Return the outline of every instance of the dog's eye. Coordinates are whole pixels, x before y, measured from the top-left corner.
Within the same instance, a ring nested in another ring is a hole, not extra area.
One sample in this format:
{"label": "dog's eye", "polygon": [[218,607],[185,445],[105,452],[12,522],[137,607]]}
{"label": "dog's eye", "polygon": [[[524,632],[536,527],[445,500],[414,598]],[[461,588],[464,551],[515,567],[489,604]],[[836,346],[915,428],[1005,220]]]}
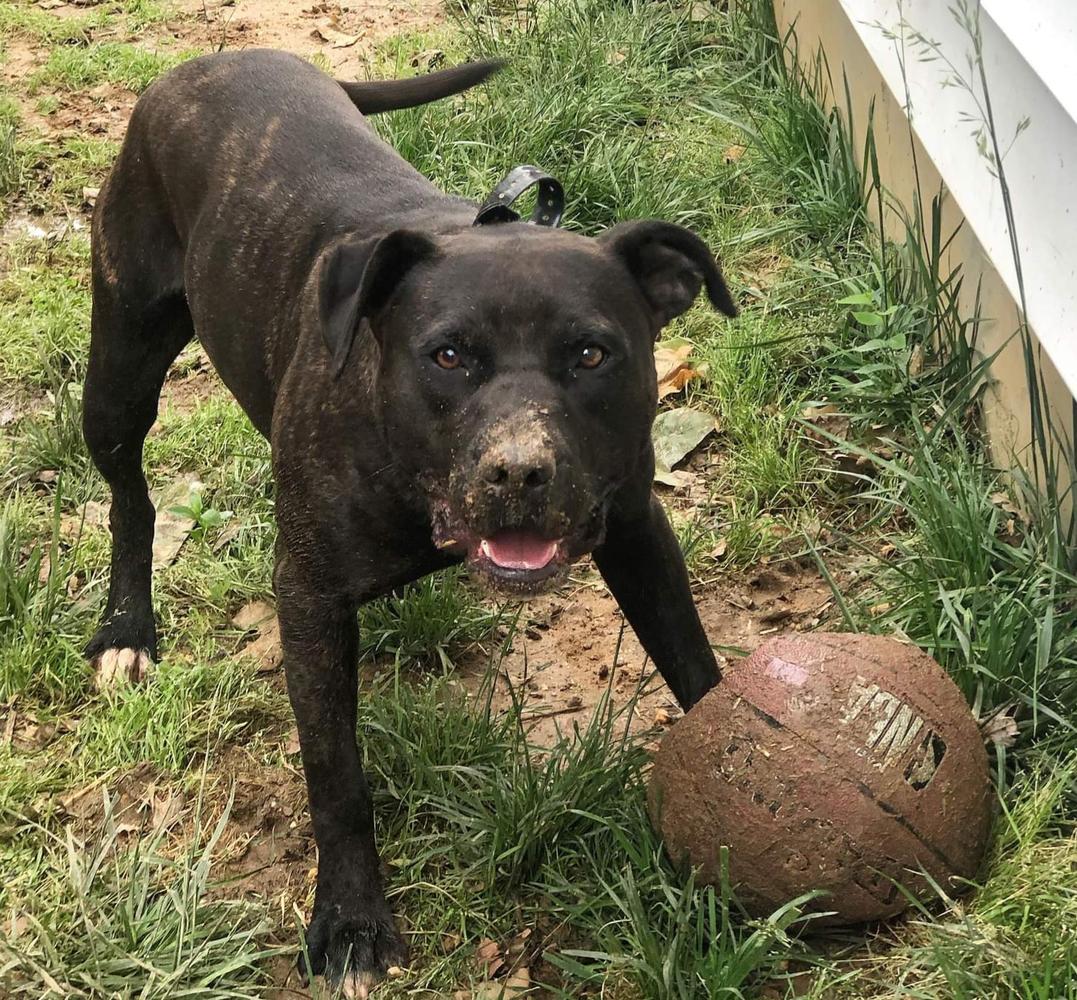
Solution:
{"label": "dog's eye", "polygon": [[578,367],[586,369],[594,369],[599,367],[607,358],[607,353],[602,347],[595,345],[588,345],[581,351],[578,362]]}
{"label": "dog's eye", "polygon": [[432,357],[436,364],[443,369],[448,370],[453,370],[458,368],[462,365],[462,360],[458,351],[454,348],[450,346],[442,346],[432,353]]}

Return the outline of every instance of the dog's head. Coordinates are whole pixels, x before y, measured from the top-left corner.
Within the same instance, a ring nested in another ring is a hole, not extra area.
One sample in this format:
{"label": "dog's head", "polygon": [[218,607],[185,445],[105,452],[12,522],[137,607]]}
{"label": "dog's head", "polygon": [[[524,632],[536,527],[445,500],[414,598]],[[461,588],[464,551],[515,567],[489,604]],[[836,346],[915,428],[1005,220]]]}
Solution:
{"label": "dog's head", "polygon": [[368,322],[381,351],[376,387],[390,458],[419,481],[429,501],[436,545],[462,555],[496,588],[524,594],[540,590],[601,541],[608,499],[633,475],[650,475],[653,460],[650,438],[657,392],[652,348],[661,328],[689,308],[703,287],[716,308],[731,316],[737,312],[711,252],[694,234],[670,223],[643,221],[617,225],[597,239],[513,222],[437,237],[400,229],[377,240],[343,242],[326,262],[321,283],[322,324],[336,377],[343,372],[360,323]]}

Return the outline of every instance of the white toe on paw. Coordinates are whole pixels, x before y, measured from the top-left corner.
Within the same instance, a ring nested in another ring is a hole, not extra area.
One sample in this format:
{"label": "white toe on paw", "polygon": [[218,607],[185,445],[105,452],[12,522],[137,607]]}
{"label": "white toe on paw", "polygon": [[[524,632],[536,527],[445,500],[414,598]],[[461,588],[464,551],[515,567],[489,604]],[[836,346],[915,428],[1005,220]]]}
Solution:
{"label": "white toe on paw", "polygon": [[378,977],[369,972],[362,972],[352,971],[345,975],[342,986],[343,996],[351,1000],[367,1000],[370,990],[376,983]]}
{"label": "white toe on paw", "polygon": [[123,686],[142,682],[152,675],[154,663],[146,651],[129,648],[111,648],[98,655],[94,660],[95,676],[95,685],[98,691],[114,690]]}

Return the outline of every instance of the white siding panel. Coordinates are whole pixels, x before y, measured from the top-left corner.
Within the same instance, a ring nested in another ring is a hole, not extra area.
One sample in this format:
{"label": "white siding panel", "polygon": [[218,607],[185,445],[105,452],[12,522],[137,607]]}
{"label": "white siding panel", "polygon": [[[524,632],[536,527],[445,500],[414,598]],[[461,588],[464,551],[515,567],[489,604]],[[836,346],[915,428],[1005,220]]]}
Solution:
{"label": "white siding panel", "polygon": [[[1009,139],[1020,120],[1028,116],[1031,125],[1015,140],[1004,161],[1011,190],[1028,302],[1028,320],[1072,393],[1077,396],[1077,0],[984,0],[981,16],[987,77],[1000,137]],[[927,61],[907,44],[904,60],[912,125],[991,260],[1016,300],[1018,285],[999,187],[976,144],[968,117],[979,118],[973,97],[960,87],[942,86],[950,73],[941,60]],[[938,43],[943,54],[962,72],[967,74],[971,40],[953,17],[948,0],[839,0],[891,90],[903,101],[905,92],[898,44],[887,38],[882,28],[901,34],[901,20]]]}

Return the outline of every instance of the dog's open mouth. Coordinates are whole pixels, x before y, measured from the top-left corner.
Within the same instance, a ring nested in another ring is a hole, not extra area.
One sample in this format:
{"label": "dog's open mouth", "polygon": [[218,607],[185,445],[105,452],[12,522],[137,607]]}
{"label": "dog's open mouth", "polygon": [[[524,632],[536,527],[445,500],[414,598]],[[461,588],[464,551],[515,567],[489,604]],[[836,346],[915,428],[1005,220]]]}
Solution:
{"label": "dog's open mouth", "polygon": [[545,581],[559,573],[566,560],[565,546],[562,539],[547,539],[534,530],[517,529],[504,529],[479,540],[477,545],[469,550],[468,561],[496,582],[504,583],[514,589],[525,589]]}
{"label": "dog's open mouth", "polygon": [[543,538],[535,532],[522,530],[502,530],[487,538],[481,539],[478,548],[479,556],[501,570],[531,572],[538,572],[548,567],[557,557],[561,544],[561,540],[551,540]]}
{"label": "dog's open mouth", "polygon": [[572,546],[566,537],[551,538],[540,530],[530,527],[500,528],[486,535],[461,526],[458,521],[452,528],[447,506],[440,506],[435,508],[434,527],[434,542],[439,549],[457,554],[465,559],[469,569],[495,589],[523,596],[535,594],[554,584],[557,577],[562,576],[578,553],[570,551]]}

